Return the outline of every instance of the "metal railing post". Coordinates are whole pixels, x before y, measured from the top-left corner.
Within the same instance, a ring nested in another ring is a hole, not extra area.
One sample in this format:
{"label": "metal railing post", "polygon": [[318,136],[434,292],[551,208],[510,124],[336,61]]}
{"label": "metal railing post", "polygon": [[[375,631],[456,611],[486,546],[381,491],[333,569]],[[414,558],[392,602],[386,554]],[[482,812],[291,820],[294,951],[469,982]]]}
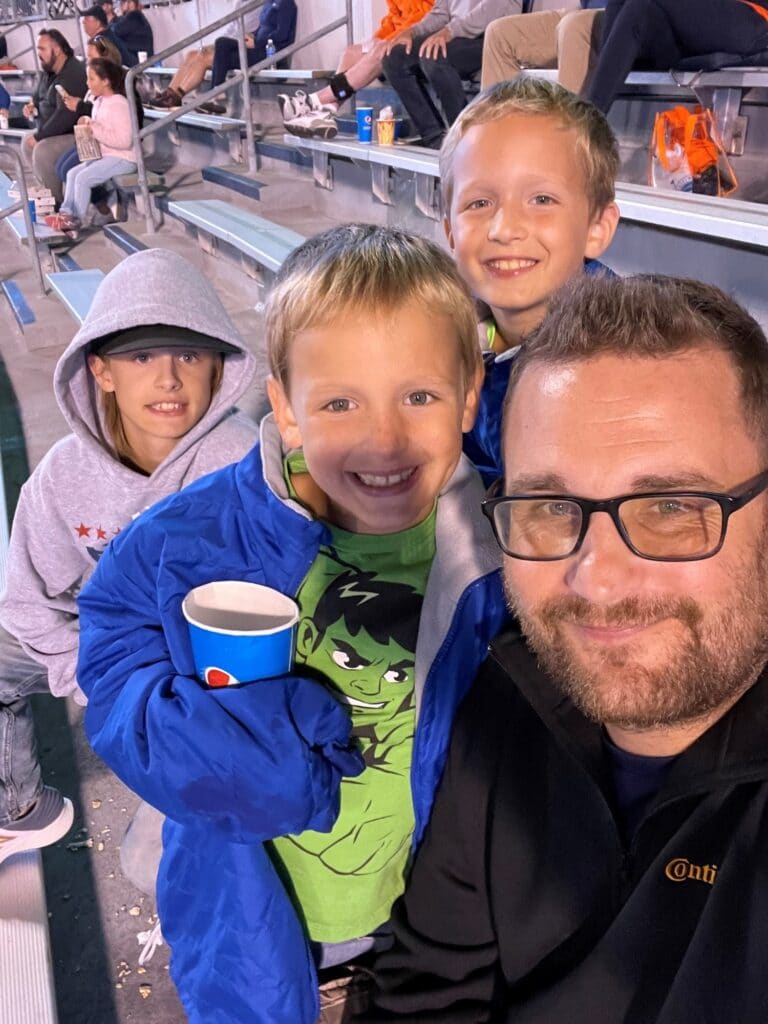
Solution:
{"label": "metal railing post", "polygon": [[0,220],[20,210],[23,214],[27,235],[27,240],[41,295],[46,296],[46,288],[41,265],[33,223],[29,208],[29,198],[24,175],[24,169],[21,156],[17,151],[6,144],[0,144],[0,153],[12,157],[18,168],[17,181],[20,192],[20,200],[0,212]]}
{"label": "metal railing post", "polygon": [[243,113],[245,120],[247,156],[248,169],[251,174],[255,174],[257,167],[252,109],[250,91],[250,79],[248,73],[248,65],[247,48],[245,42],[245,31],[244,18],[241,13],[237,20],[239,57],[242,74],[242,91]]}
{"label": "metal railing post", "polygon": [[353,8],[352,6],[353,0],[346,0],[346,10],[347,32],[347,46],[352,45],[353,41]]}

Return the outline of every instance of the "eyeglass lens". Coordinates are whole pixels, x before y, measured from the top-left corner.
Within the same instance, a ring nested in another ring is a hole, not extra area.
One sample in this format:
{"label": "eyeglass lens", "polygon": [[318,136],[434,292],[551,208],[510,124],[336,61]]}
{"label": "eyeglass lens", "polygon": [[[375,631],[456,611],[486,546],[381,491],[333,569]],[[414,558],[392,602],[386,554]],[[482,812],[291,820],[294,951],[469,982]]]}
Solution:
{"label": "eyeglass lens", "polygon": [[[700,496],[659,494],[624,500],[619,506],[618,514],[627,537],[638,553],[654,558],[688,558],[705,556],[717,548],[722,534],[722,508],[716,500]],[[564,499],[542,497],[533,499],[517,499],[499,503],[494,510],[495,525],[502,544],[509,552],[523,558],[538,559],[564,557],[572,553],[580,536],[582,525],[582,510],[576,502]]]}

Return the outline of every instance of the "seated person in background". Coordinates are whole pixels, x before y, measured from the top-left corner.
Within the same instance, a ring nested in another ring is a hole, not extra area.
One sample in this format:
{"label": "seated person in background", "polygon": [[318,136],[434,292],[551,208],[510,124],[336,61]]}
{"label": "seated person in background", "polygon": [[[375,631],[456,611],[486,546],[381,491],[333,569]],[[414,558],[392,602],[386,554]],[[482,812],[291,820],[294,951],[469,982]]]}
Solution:
{"label": "seated person in background", "polygon": [[11,101],[10,95],[0,82],[0,115],[7,117],[9,117]]}
{"label": "seated person in background", "polygon": [[[178,109],[187,93],[201,85],[208,70],[212,70],[211,89],[223,83],[229,71],[240,67],[236,23],[229,28],[229,35],[218,37],[212,46],[206,46],[202,50],[190,51],[168,87],[150,102],[152,106],[159,109]],[[269,0],[263,6],[245,16],[246,41],[248,68],[265,59],[267,42],[271,38],[277,50],[287,47],[295,41],[297,10],[295,0]],[[225,113],[225,105],[218,101],[212,101],[206,105],[208,112],[220,114]]]}
{"label": "seated person in background", "polygon": [[572,277],[585,273],[611,273],[599,260],[614,236],[619,216],[614,199],[619,147],[604,115],[558,84],[532,78],[500,83],[477,96],[461,114],[448,133],[440,154],[445,231],[458,269],[480,307],[480,337],[486,372],[481,402],[474,429],[465,440],[465,451],[490,483],[501,473],[501,408],[514,355],[526,337],[543,319],[552,295]]}
{"label": "seated person in background", "polygon": [[82,26],[89,40],[104,37],[114,44],[120,52],[122,64],[126,67],[130,67],[137,63],[135,55],[131,53],[120,38],[116,35],[114,26],[115,22],[109,24],[104,9],[97,3],[82,12]]}
{"label": "seated person in background", "polygon": [[601,110],[608,111],[632,68],[637,64],[647,68],[666,70],[673,68],[684,58],[719,53],[745,57],[768,50],[768,0],[741,2],[737,0],[639,0],[608,0],[603,21],[602,40],[596,66],[584,95]]}
{"label": "seated person in background", "polygon": [[54,86],[61,85],[68,94],[75,97],[84,97],[87,88],[85,67],[75,56],[67,39],[57,29],[44,29],[38,34],[37,49],[41,70],[31,101],[23,107],[23,116],[29,122],[36,120],[36,130],[24,140],[24,149],[30,155],[33,172],[40,184],[49,189],[59,203],[62,198],[61,183],[54,169],[60,156],[71,148],[74,142],[73,131],[77,118],[63,103]]}
{"label": "seated person in background", "polygon": [[556,302],[544,325],[528,340],[513,371],[505,415],[503,496],[485,503],[505,557],[506,596],[521,626],[498,637],[457,718],[445,773],[405,897],[394,910],[395,944],[378,963],[375,1008],[362,1018],[369,1024],[399,1019],[414,1024],[485,1022],[532,1024],[679,1024],[695,1022],[765,1024],[768,995],[765,950],[768,940],[768,756],[768,569],[768,343],[756,321],[720,290],[691,280],[647,278],[582,280]]}
{"label": "seated person in background", "polygon": [[108,181],[114,176],[133,172],[136,168],[136,157],[128,103],[125,94],[125,74],[123,68],[109,60],[98,58],[88,62],[87,74],[88,89],[93,97],[92,113],[78,118],[78,125],[90,125],[101,152],[100,158],[79,163],[68,171],[60,211],[45,218],[46,224],[55,230],[64,232],[73,237],[77,237],[90,205],[92,188]]}
{"label": "seated person in background", "polygon": [[582,91],[597,53],[602,11],[607,0],[581,0],[581,8],[540,11],[498,19],[490,24],[485,34],[482,62],[481,83],[483,88],[516,77],[522,68],[558,68],[558,83],[577,94]]}
{"label": "seated person in background", "polygon": [[[262,420],[261,445],[234,468],[217,473],[141,517],[105,554],[79,601],[82,622],[78,679],[88,697],[86,732],[96,752],[142,797],[167,815],[157,893],[162,930],[172,949],[172,974],[191,1024],[335,1024],[364,1003],[369,975],[362,969],[375,944],[385,941],[391,904],[403,889],[411,851],[426,824],[455,708],[506,614],[492,536],[480,513],[481,481],[461,452],[461,435],[474,418],[481,369],[472,303],[447,254],[419,237],[374,225],[346,225],[306,241],[284,263],[267,300],[266,329],[272,375],[267,387],[275,414]],[[293,676],[210,689],[197,678],[180,602],[192,587],[221,578],[266,584],[294,597],[300,608]]]}
{"label": "seated person in background", "polygon": [[111,28],[114,35],[123,45],[133,59],[128,66],[132,66],[138,62],[138,54],[144,52],[148,57],[154,55],[154,39],[151,25],[141,8],[140,0],[121,0],[120,9],[120,14],[111,24]]}
{"label": "seated person in background", "polygon": [[117,16],[114,9],[113,0],[95,0],[95,3],[103,9],[107,19],[108,24],[114,22]]}
{"label": "seated person in background", "polygon": [[64,835],[72,823],[72,805],[57,790],[43,786],[36,750],[29,696],[44,691],[86,702],[76,678],[78,635],[77,595],[110,541],[150,505],[201,476],[242,457],[256,440],[256,424],[230,411],[254,377],[255,363],[206,278],[180,256],[154,248],[128,257],[104,278],[80,330],[58,362],[54,376],[55,397],[72,431],[49,451],[21,490],[8,548],[6,587],[0,602],[0,814],[0,862],[18,852],[48,845]]}
{"label": "seated person in background", "polygon": [[414,25],[400,30],[388,40],[383,65],[386,76],[398,95],[424,147],[439,149],[447,130],[467,103],[463,80],[473,77],[481,68],[483,35],[489,23],[498,18],[520,11],[520,0],[483,0],[479,3],[469,0],[436,0],[432,9]]}
{"label": "seated person in background", "polygon": [[[119,51],[106,37],[98,37],[88,41],[86,48],[88,61],[101,57],[120,66],[121,62]],[[74,97],[65,92],[61,97],[64,106],[79,118],[91,115],[94,97],[88,90],[83,98]],[[68,171],[80,162],[76,146],[72,145],[71,149],[67,151],[57,160],[55,170],[61,184],[65,183]],[[138,108],[140,120],[143,121],[143,112],[139,104]]]}
{"label": "seated person in background", "polygon": [[387,0],[387,12],[371,40],[347,47],[340,59],[336,74],[327,86],[309,95],[300,90],[293,94],[278,94],[285,129],[298,136],[332,138],[338,133],[334,116],[340,107],[358,91],[380,77],[383,69],[382,60],[387,40],[403,29],[418,22],[432,7],[434,0]]}

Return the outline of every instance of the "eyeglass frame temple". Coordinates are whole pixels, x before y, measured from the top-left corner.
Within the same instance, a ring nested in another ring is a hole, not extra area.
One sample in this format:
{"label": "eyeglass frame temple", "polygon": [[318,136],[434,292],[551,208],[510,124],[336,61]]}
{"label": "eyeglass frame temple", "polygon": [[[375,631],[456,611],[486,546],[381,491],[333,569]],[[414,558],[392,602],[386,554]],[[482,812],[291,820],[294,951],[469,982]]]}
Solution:
{"label": "eyeglass frame temple", "polygon": [[[519,560],[548,562],[563,560],[577,553],[581,546],[588,530],[593,512],[605,512],[609,515],[621,538],[632,553],[646,560],[665,562],[682,562],[704,560],[717,554],[723,545],[730,516],[750,502],[768,488],[768,467],[730,493],[686,490],[668,491],[653,491],[625,494],[610,499],[596,500],[567,495],[532,494],[506,495],[485,499],[481,504],[481,509],[490,522],[497,542],[506,555]],[[717,545],[706,554],[671,558],[643,554],[633,545],[619,516],[619,506],[629,500],[656,496],[679,497],[701,497],[716,501],[720,507],[722,516],[720,536]],[[501,540],[497,526],[494,511],[497,506],[511,501],[544,499],[546,498],[570,501],[579,506],[582,519],[579,533],[572,549],[564,555],[534,558],[510,552]],[[501,480],[494,482],[494,487],[500,486]]]}

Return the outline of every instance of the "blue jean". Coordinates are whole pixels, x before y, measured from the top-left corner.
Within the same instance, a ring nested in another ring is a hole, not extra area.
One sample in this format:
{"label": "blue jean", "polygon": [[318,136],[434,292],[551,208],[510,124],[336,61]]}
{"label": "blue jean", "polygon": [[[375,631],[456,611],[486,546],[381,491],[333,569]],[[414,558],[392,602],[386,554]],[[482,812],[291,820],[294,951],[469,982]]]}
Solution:
{"label": "blue jean", "polygon": [[61,211],[82,221],[85,217],[91,200],[91,189],[95,186],[102,184],[117,175],[132,173],[136,170],[136,164],[129,160],[112,156],[106,156],[96,160],[81,163],[69,170],[66,181],[65,190]]}
{"label": "blue jean", "polygon": [[78,165],[80,162],[76,147],[74,146],[66,152],[56,161],[55,169],[56,174],[64,184],[69,170]]}
{"label": "blue jean", "polygon": [[35,803],[42,789],[42,779],[37,753],[31,707],[28,698],[35,693],[48,692],[47,672],[42,666],[25,653],[16,639],[0,627],[0,827],[5,827],[24,813]]}
{"label": "blue jean", "polygon": [[[447,43],[447,56],[434,59],[419,58],[417,51],[426,37],[414,37],[410,53],[406,53],[404,45],[396,46],[383,60],[383,66],[388,80],[397,93],[424,145],[437,144],[468,101],[461,80],[475,75],[481,68],[484,36],[474,38],[454,38]],[[441,113],[435,101],[443,108]]]}

